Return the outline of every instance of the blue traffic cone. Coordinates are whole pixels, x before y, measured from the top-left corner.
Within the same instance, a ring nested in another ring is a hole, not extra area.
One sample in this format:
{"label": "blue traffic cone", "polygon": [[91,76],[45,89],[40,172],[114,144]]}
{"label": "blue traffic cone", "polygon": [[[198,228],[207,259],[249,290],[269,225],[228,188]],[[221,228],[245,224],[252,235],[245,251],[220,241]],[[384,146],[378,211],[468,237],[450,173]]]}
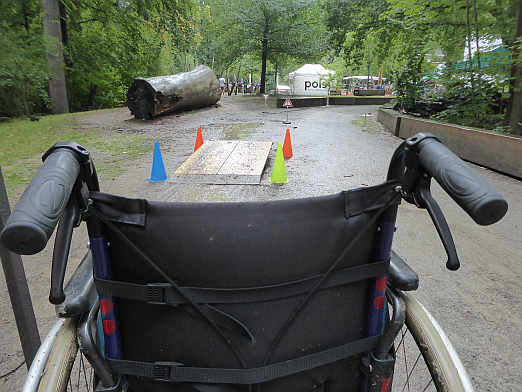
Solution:
{"label": "blue traffic cone", "polygon": [[159,145],[160,144],[156,141],[154,145],[153,163],[151,172],[151,176],[149,179],[150,182],[159,182],[167,180],[167,177]]}

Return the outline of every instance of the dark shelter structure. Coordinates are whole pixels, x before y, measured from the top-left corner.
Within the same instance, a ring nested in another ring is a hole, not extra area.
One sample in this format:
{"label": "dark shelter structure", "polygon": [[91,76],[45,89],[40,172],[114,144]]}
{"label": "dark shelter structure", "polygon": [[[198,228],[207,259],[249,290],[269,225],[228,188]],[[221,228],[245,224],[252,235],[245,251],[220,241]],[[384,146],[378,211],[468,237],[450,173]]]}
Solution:
{"label": "dark shelter structure", "polygon": [[172,75],[149,78],[136,78],[130,87],[127,94],[127,104],[129,109],[136,119],[150,119],[155,116],[183,109],[190,109],[208,106],[212,105],[218,102],[221,96],[221,91],[219,87],[219,82],[213,71],[208,66],[198,66],[193,71]]}

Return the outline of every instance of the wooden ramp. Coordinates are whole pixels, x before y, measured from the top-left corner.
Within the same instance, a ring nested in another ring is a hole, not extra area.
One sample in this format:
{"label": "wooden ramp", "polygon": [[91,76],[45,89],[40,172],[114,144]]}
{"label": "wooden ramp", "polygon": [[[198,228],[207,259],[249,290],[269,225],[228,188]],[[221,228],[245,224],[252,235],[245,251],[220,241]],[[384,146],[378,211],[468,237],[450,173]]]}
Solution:
{"label": "wooden ramp", "polygon": [[230,141],[207,141],[182,164],[175,172],[173,181],[183,183],[222,184],[259,184],[272,144],[272,142],[261,142],[232,140]]}

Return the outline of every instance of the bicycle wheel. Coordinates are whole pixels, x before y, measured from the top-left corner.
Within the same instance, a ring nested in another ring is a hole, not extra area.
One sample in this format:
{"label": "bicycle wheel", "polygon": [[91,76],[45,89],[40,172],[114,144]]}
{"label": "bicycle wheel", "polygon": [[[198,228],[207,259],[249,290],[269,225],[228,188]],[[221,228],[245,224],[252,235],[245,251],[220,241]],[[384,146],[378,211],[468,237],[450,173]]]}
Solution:
{"label": "bicycle wheel", "polygon": [[401,332],[397,337],[395,342],[396,362],[393,384],[393,391],[406,392],[425,392],[429,391],[446,392],[472,392],[473,390],[470,380],[459,357],[442,329],[433,317],[413,295],[400,292],[398,294],[404,301],[406,305],[406,323]]}
{"label": "bicycle wheel", "polygon": [[24,392],[71,392],[75,391],[84,392],[89,392],[94,390],[93,386],[95,381],[94,372],[88,361],[84,357],[82,353],[78,348],[77,319],[72,318],[70,319],[62,319],[57,322],[43,342],[32,364],[22,390]]}
{"label": "bicycle wheel", "polygon": [[[470,380],[460,360],[448,338],[434,318],[414,296],[400,292],[398,294],[406,303],[406,324],[396,338],[395,345],[396,363],[392,387],[393,391],[408,392],[473,392]],[[78,348],[77,319],[59,320],[43,343],[31,367],[23,392],[55,392],[76,391],[87,392],[92,391],[95,380],[94,371]]]}

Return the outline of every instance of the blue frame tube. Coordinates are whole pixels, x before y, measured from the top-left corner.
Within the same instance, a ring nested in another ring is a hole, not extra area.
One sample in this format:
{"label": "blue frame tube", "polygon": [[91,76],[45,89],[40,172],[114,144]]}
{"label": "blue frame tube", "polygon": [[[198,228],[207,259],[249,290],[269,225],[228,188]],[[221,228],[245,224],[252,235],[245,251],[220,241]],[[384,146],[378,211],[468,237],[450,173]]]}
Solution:
{"label": "blue frame tube", "polygon": [[[100,307],[100,311],[102,322],[102,327],[104,335],[104,352],[106,358],[117,359],[122,359],[121,337],[117,320],[117,310],[112,297],[99,296]],[[107,241],[104,238],[99,237],[89,239],[94,262],[94,273],[97,278],[104,279],[111,279],[112,275],[111,268],[108,245]]]}
{"label": "blue frame tube", "polygon": [[[382,276],[374,280],[371,290],[368,321],[368,336],[374,336],[381,335],[385,326],[385,317],[387,313],[386,296],[387,276]],[[395,228],[395,224],[398,206],[394,206],[384,213],[379,223],[379,231],[375,256],[376,262],[390,260],[393,239]],[[368,378],[366,375],[361,385],[361,391],[366,392],[368,387]]]}

